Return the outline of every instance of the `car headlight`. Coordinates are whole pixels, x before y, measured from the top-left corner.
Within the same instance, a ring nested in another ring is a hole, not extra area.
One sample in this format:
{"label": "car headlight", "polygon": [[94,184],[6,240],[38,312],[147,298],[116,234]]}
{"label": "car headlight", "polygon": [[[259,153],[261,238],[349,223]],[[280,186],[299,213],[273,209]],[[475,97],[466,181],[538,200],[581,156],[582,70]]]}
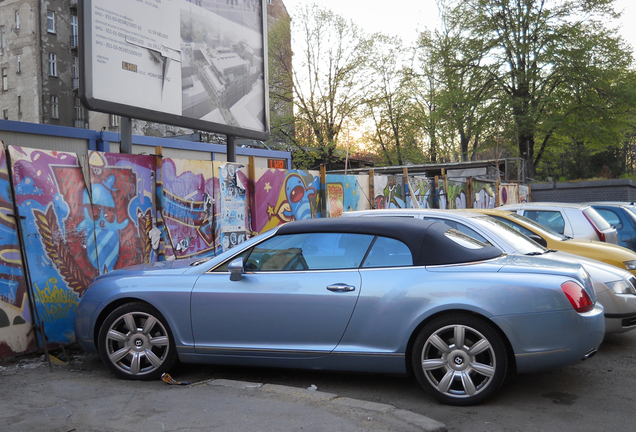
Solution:
{"label": "car headlight", "polygon": [[627,261],[623,262],[623,263],[628,271],[635,270],[636,270],[636,260],[629,260],[631,261]]}
{"label": "car headlight", "polygon": [[608,282],[607,281],[606,285],[617,294],[632,294],[636,295],[636,290],[630,282],[626,280],[618,280],[620,281]]}

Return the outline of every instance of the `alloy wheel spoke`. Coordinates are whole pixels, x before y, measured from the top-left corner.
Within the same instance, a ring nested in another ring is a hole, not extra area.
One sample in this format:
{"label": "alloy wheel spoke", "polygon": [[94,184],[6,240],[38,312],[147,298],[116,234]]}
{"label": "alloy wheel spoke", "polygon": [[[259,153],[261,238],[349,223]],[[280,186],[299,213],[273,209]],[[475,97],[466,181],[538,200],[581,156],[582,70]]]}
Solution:
{"label": "alloy wheel spoke", "polygon": [[450,351],[448,344],[437,335],[432,335],[429,340],[430,343],[436,348],[440,351],[444,353],[449,353]]}
{"label": "alloy wheel spoke", "polygon": [[455,348],[460,349],[464,348],[465,340],[465,327],[460,325],[456,325],[454,329]]}
{"label": "alloy wheel spoke", "polygon": [[495,372],[495,370],[492,366],[481,363],[475,362],[471,362],[470,365],[471,368],[480,374],[489,377],[493,377]]}
{"label": "alloy wheel spoke", "polygon": [[468,371],[462,371],[460,375],[461,377],[462,384],[466,394],[470,396],[474,396],[476,393],[476,389],[474,384],[471,378],[469,373],[466,372]]}
{"label": "alloy wheel spoke", "polygon": [[144,353],[146,357],[155,368],[159,368],[162,364],[162,360],[154,354],[155,353],[148,349],[144,351]]}
{"label": "alloy wheel spoke", "polygon": [[447,393],[449,390],[452,384],[454,377],[455,373],[453,370],[449,370],[441,380],[439,381],[438,386],[438,390],[442,393]]}
{"label": "alloy wheel spoke", "polygon": [[154,316],[149,316],[145,323],[143,328],[142,330],[142,334],[147,335],[152,329],[157,322],[156,318],[152,317]]}
{"label": "alloy wheel spoke", "polygon": [[150,338],[149,343],[153,346],[166,346],[169,344],[169,340],[167,336],[160,336],[158,337]]}
{"label": "alloy wheel spoke", "polygon": [[130,339],[129,338],[128,336],[118,331],[111,329],[110,329],[108,333],[107,338],[110,340],[114,340],[120,342],[126,342]]}
{"label": "alloy wheel spoke", "polygon": [[468,351],[470,355],[474,356],[479,354],[491,348],[491,346],[489,342],[485,339],[482,339],[472,345]]}
{"label": "alloy wheel spoke", "polygon": [[438,369],[447,365],[447,360],[443,358],[439,358],[435,359],[427,359],[422,361],[422,366],[423,370],[433,370]]}
{"label": "alloy wheel spoke", "polygon": [[137,328],[133,315],[129,313],[130,314],[125,314],[124,317],[123,317],[127,328],[128,328],[131,333],[135,333],[137,332]]}
{"label": "alloy wheel spoke", "polygon": [[122,359],[130,352],[130,348],[126,346],[113,353],[109,355],[110,360],[114,363],[118,362]]}
{"label": "alloy wheel spoke", "polygon": [[130,366],[130,373],[133,375],[137,375],[140,371],[141,356],[139,352],[134,352],[133,355]]}

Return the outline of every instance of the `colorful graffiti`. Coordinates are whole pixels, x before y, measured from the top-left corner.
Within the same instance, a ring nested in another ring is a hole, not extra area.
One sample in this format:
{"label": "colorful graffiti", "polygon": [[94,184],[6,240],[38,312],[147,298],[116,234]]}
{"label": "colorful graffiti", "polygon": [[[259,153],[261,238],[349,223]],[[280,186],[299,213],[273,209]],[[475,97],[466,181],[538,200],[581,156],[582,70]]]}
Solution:
{"label": "colorful graffiti", "polygon": [[8,168],[4,147],[0,147],[0,359],[35,350],[35,340],[30,332],[32,319],[28,303],[27,290],[15,220]]}
{"label": "colorful graffiti", "polygon": [[472,202],[473,202],[472,208],[479,209],[491,209],[495,208],[496,204],[496,183],[493,183],[473,180],[472,184],[473,198]]}
{"label": "colorful graffiti", "polygon": [[342,175],[326,175],[326,189],[327,217],[339,217],[345,211],[349,211],[362,210],[370,208],[369,198],[368,176]]}
{"label": "colorful graffiti", "polygon": [[157,243],[160,233],[156,226],[154,203],[156,165],[154,156],[100,153],[89,151],[90,195],[86,189],[82,200],[84,218],[79,227],[86,231],[87,247],[91,252],[89,256],[92,265],[102,273],[137,264],[157,261],[156,246],[153,250],[152,235]]}
{"label": "colorful graffiti", "polygon": [[232,163],[224,163],[214,162],[215,178],[215,187],[216,249],[217,253],[227,250],[245,241],[250,235],[247,224],[248,214],[248,200],[247,193],[249,180],[244,171],[242,171],[243,165]]}
{"label": "colorful graffiti", "polygon": [[212,161],[195,161],[165,158],[162,162],[162,200],[161,204],[163,219],[168,235],[170,247],[166,249],[166,256],[174,258],[184,258],[201,254],[214,253],[215,238],[214,233],[214,177]]}
{"label": "colorful graffiti", "polygon": [[290,221],[321,217],[319,206],[319,199],[320,181],[318,172],[259,168],[255,170],[256,178],[254,182],[254,192],[252,212],[252,229],[259,234],[279,225]]}
{"label": "colorful graffiti", "polygon": [[374,208],[380,209],[401,208],[406,208],[406,201],[404,197],[404,188],[403,186],[404,180],[403,176],[374,176]]}
{"label": "colorful graffiti", "polygon": [[[440,208],[445,209],[467,209],[467,183],[464,181],[447,180],[446,193],[445,200],[440,199]],[[442,202],[444,201],[444,207],[442,203]]]}
{"label": "colorful graffiti", "polygon": [[434,179],[425,177],[413,176],[415,177],[409,177],[408,185],[407,204],[407,208],[415,208],[413,201],[414,196],[420,208],[434,208]]}
{"label": "colorful graffiti", "polygon": [[[35,296],[34,303],[50,342],[69,343],[74,341],[74,311],[80,297],[90,283],[99,273],[90,257],[97,254],[94,242],[87,242],[87,228],[93,221],[86,221],[86,210],[92,210],[85,200],[88,193],[82,170],[79,165],[77,156],[71,153],[43,151],[10,146],[9,152],[12,163],[12,173],[17,204],[22,220],[23,231],[27,234],[24,239],[30,279],[35,293],[44,293]],[[64,307],[60,308],[56,303],[59,298],[64,298]]]}

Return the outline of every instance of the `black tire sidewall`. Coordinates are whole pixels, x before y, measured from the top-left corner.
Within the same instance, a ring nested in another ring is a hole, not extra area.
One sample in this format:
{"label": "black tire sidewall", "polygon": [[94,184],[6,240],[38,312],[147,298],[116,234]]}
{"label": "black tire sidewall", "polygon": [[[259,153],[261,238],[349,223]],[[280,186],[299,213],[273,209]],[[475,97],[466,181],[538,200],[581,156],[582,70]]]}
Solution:
{"label": "black tire sidewall", "polygon": [[[162,314],[156,309],[147,303],[139,302],[134,302],[121,305],[112,311],[101,324],[98,337],[98,351],[103,362],[114,374],[123,379],[136,380],[153,380],[158,379],[173,366],[177,357],[176,348],[173,336],[171,330]],[[106,336],[111,325],[122,316],[132,312],[139,312],[146,313],[153,316],[162,324],[166,331],[169,339],[168,354],[163,363],[160,367],[148,373],[140,375],[133,375],[126,373],[113,364],[108,357],[107,340]]]}
{"label": "black tire sidewall", "polygon": [[[464,406],[479,404],[493,395],[501,386],[505,380],[509,369],[509,362],[508,353],[504,341],[492,323],[480,317],[462,313],[457,313],[442,316],[435,318],[423,327],[414,342],[411,359],[414,374],[421,387],[429,394],[443,403],[451,405]],[[481,333],[488,341],[493,348],[496,364],[495,373],[486,389],[471,397],[455,397],[439,392],[428,380],[421,366],[421,358],[424,346],[429,337],[440,329],[452,325],[465,325]]]}

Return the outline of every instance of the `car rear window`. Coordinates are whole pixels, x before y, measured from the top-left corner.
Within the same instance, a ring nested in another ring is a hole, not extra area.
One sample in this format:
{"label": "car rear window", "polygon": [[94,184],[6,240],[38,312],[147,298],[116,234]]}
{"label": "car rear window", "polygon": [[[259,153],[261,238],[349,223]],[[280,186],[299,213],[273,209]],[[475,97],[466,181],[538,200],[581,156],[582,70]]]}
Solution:
{"label": "car rear window", "polygon": [[596,226],[600,231],[604,231],[612,228],[609,222],[608,222],[594,209],[590,207],[584,210],[583,212]]}

